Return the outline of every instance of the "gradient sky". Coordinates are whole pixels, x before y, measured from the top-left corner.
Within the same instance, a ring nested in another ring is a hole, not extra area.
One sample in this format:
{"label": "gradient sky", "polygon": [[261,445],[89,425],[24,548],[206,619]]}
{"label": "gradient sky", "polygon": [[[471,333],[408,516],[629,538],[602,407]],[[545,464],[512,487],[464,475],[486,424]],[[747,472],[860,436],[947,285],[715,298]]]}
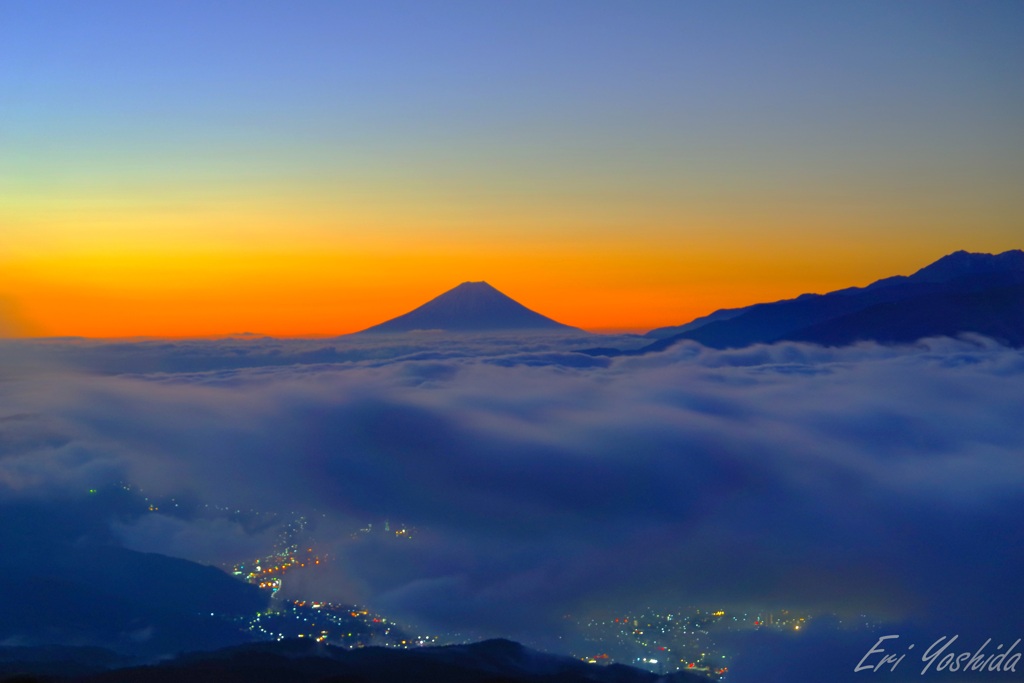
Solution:
{"label": "gradient sky", "polygon": [[400,314],[464,280],[485,280],[535,310],[585,329],[644,329],[683,322],[717,309],[855,285],[915,270],[954,250],[997,252],[1024,246],[1024,4],[1017,2],[620,2],[585,1],[449,2],[93,2],[0,0],[0,310],[16,333],[35,335],[203,335],[250,331],[282,335],[349,333]]}

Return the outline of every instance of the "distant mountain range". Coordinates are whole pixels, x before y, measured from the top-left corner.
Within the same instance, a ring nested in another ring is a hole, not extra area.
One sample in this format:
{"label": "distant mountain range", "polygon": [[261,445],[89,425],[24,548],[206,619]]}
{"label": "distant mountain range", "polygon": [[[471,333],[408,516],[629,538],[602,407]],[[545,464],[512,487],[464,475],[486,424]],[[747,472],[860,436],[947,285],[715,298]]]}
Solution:
{"label": "distant mountain range", "polygon": [[477,332],[500,331],[548,331],[581,332],[578,328],[565,325],[533,311],[520,304],[485,282],[465,282],[411,311],[362,331],[362,333],[398,333],[422,330],[437,330],[449,332]]}
{"label": "distant mountain range", "polygon": [[[944,257],[909,276],[888,277],[861,288],[854,287],[823,294],[805,294],[793,299],[718,311],[680,326],[658,328],[645,334],[653,343],[632,351],[596,348],[583,351],[592,356],[631,355],[661,350],[687,338],[713,348],[736,348],[758,343],[801,341],[837,346],[868,340],[883,343],[905,343],[929,336],[951,336],[974,332],[1013,346],[1024,346],[1024,251],[1016,250],[994,255],[959,251]],[[583,332],[528,309],[485,282],[465,282],[411,311],[360,333],[402,333],[414,331],[477,332],[523,331]]]}
{"label": "distant mountain range", "polygon": [[[592,665],[567,656],[553,655],[529,649],[515,642],[499,639],[464,645],[403,649],[372,647],[351,650],[300,640],[244,645],[213,652],[187,654],[157,666],[121,668],[103,672],[97,671],[97,664],[104,660],[96,653],[84,653],[68,648],[68,655],[88,656],[93,670],[77,668],[70,662],[63,668],[49,664],[46,675],[69,676],[59,680],[95,683],[168,683],[172,681],[189,681],[195,683],[252,683],[288,681],[293,683],[336,682],[406,683],[412,681],[442,681],[452,683],[693,683],[709,681],[707,677],[687,672],[677,672],[663,676],[624,665]],[[34,673],[31,666],[20,669],[24,673]],[[26,676],[19,681],[39,680]],[[50,650],[45,653],[52,657],[56,652]],[[0,673],[4,670],[0,658]]]}
{"label": "distant mountain range", "polygon": [[681,326],[655,329],[644,335],[657,340],[639,349],[626,352],[610,349],[588,349],[584,353],[606,356],[639,354],[662,350],[686,338],[713,348],[738,348],[757,343],[804,341],[837,347],[867,340],[885,343],[904,343],[930,336],[953,336],[964,333],[981,334],[1012,346],[1024,346],[1024,251],[1014,250],[995,255],[959,251],[942,258],[911,275],[885,278],[862,288],[849,288],[825,294],[805,294],[795,299],[720,310]]}

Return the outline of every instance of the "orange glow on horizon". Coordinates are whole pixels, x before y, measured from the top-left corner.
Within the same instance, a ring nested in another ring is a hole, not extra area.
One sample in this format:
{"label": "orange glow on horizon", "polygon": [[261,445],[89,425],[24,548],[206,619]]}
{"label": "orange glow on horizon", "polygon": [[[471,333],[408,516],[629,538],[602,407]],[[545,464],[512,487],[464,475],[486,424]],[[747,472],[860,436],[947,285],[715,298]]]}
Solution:
{"label": "orange glow on horizon", "polygon": [[717,310],[866,284],[892,274],[908,274],[943,254],[912,257],[896,252],[883,261],[865,247],[864,253],[846,253],[847,259],[827,259],[810,250],[763,257],[755,245],[720,256],[711,248],[659,249],[594,239],[590,244],[552,244],[541,250],[529,242],[457,245],[447,242],[427,246],[422,240],[396,249],[371,248],[367,242],[344,249],[335,242],[319,248],[264,243],[230,250],[225,244],[186,248],[125,246],[43,252],[0,259],[5,277],[0,295],[0,335],[18,336],[147,337],[212,337],[246,333],[285,337],[332,336],[356,332],[412,310],[464,281],[486,281],[530,309],[568,325],[595,332],[645,332],[656,327],[679,325]]}
{"label": "orange glow on horizon", "polygon": [[8,269],[22,323],[19,336],[142,337],[200,337],[250,333],[286,337],[341,335],[358,331],[407,312],[466,280],[485,280],[525,306],[558,321],[593,332],[644,332],[656,327],[681,324],[716,310],[867,282],[759,279],[749,272],[743,279],[713,273],[711,268],[691,267],[676,279],[641,275],[645,261],[601,259],[597,270],[560,271],[547,259],[511,254],[474,259],[456,255],[426,257],[418,254],[358,255],[335,253],[311,254],[102,254],[86,258],[50,258]]}

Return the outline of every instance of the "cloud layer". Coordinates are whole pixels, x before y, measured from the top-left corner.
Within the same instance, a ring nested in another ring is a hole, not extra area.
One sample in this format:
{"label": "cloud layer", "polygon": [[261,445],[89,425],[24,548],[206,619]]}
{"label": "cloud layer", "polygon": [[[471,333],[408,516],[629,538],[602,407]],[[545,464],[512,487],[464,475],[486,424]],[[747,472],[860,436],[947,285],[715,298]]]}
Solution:
{"label": "cloud layer", "polygon": [[[290,594],[355,601],[426,628],[542,640],[559,635],[563,617],[657,605],[761,606],[855,613],[976,630],[1014,628],[1024,561],[1024,354],[980,340],[935,339],[900,349],[867,344],[838,350],[791,343],[720,352],[685,343],[661,354],[590,364],[581,355],[550,347],[475,355],[468,346],[446,358],[437,345],[391,358],[130,377],[54,374],[10,379],[0,386],[0,501],[57,500],[111,481],[129,481],[149,492],[221,506],[308,514],[331,561],[287,585]],[[265,544],[264,531],[209,517],[154,515],[120,521],[115,532],[131,546],[217,563]],[[386,519],[417,527],[417,539],[404,544],[372,536],[353,542],[350,530]]]}

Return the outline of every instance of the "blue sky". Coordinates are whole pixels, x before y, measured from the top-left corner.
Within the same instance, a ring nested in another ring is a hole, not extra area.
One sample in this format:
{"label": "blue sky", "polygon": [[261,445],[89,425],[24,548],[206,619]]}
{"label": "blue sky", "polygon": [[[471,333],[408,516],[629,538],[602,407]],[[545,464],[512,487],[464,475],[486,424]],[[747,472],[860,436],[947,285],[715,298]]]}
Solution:
{"label": "blue sky", "polygon": [[[280,334],[351,332],[402,312],[461,281],[484,279],[556,317],[586,328],[642,329],[680,323],[719,308],[861,284],[896,273],[909,273],[954,250],[996,252],[1019,247],[1024,175],[1024,8],[1017,2],[702,3],[698,2],[403,2],[38,3],[0,3],[0,145],[0,219],[6,227],[5,267],[15,275],[2,293],[22,308],[40,334],[205,334],[257,328]],[[138,263],[150,271],[187,269],[264,316],[239,316],[223,306],[194,321],[168,315],[162,323],[145,310],[147,296],[168,311],[189,308],[164,287],[138,278]],[[200,258],[214,251],[249,273],[272,261],[277,293],[264,292],[249,276],[221,276]],[[304,318],[287,318],[285,300],[308,302]],[[332,281],[330,292],[302,285],[305,278]],[[126,317],[139,321],[134,331],[115,324]],[[109,283],[93,284],[101,267]]]}

